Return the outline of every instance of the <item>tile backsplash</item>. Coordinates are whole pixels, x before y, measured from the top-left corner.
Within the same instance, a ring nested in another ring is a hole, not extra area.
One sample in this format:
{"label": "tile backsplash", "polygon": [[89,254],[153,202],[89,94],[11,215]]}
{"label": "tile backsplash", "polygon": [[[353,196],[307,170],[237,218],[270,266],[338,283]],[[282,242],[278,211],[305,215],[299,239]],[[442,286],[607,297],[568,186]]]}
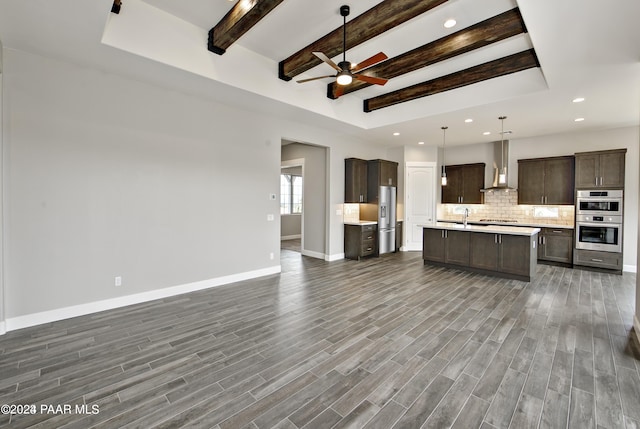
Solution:
{"label": "tile backsplash", "polygon": [[517,205],[517,190],[501,190],[485,192],[485,204],[438,204],[438,219],[460,221],[465,208],[469,208],[469,221],[478,221],[482,219],[502,219],[515,220],[519,223],[526,224],[555,225],[574,226],[574,206],[567,206],[563,205],[551,206]]}

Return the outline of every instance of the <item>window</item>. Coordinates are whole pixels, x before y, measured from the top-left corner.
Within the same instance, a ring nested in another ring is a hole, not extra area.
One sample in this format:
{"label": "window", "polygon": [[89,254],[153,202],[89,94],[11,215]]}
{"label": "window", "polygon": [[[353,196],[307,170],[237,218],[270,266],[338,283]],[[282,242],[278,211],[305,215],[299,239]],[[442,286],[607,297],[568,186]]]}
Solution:
{"label": "window", "polygon": [[281,214],[302,214],[302,177],[298,175],[286,174],[281,174]]}

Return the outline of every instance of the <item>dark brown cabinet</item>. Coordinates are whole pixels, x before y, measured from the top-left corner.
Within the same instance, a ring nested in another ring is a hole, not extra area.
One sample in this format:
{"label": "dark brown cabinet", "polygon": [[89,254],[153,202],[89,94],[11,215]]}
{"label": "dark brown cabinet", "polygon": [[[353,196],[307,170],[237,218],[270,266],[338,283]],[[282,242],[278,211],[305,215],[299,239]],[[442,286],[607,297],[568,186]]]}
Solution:
{"label": "dark brown cabinet", "polygon": [[537,253],[532,251],[535,241],[537,237],[502,234],[478,233],[470,233],[470,267],[482,270],[494,271],[515,276],[519,278],[531,278],[535,273],[537,258]]}
{"label": "dark brown cabinet", "polygon": [[541,205],[574,205],[575,160],[573,156],[518,160],[518,204]]}
{"label": "dark brown cabinet", "polygon": [[623,268],[623,262],[622,253],[607,252],[579,249],[574,249],[574,260],[573,258],[574,265],[601,268],[611,270],[621,273]]}
{"label": "dark brown cabinet", "polygon": [[398,163],[391,161],[377,159],[368,161],[367,170],[367,202],[372,203],[377,203],[378,201],[379,186],[390,186],[397,187]]}
{"label": "dark brown cabinet", "polygon": [[396,246],[396,251],[400,250],[402,246],[403,232],[403,221],[397,221],[396,224],[395,236]]}
{"label": "dark brown cabinet", "polygon": [[551,228],[542,228],[538,238],[538,261],[549,262],[571,265],[573,261],[573,249],[574,245],[573,240],[573,229]]}
{"label": "dark brown cabinet", "polygon": [[429,261],[446,263],[446,264],[466,266],[469,265],[469,233],[467,232],[424,228],[423,233],[423,259]]}
{"label": "dark brown cabinet", "polygon": [[447,185],[442,186],[441,199],[441,203],[462,204],[480,204],[484,202],[484,194],[480,191],[484,188],[485,168],[485,163],[478,163],[474,164],[444,166],[447,177]]}
{"label": "dark brown cabinet", "polygon": [[576,163],[575,172],[575,185],[576,189],[590,189],[597,188],[620,189],[624,188],[625,164],[625,159],[626,149],[619,149],[603,151],[576,153],[575,156]]}
{"label": "dark brown cabinet", "polygon": [[363,225],[356,225],[344,224],[344,242],[345,258],[358,260],[363,257],[377,254],[377,225],[373,224]]}
{"label": "dark brown cabinet", "polygon": [[345,159],[345,194],[344,203],[367,203],[367,170],[368,162],[365,160],[354,158]]}
{"label": "dark brown cabinet", "polygon": [[426,227],[423,230],[423,259],[425,263],[466,269],[472,271],[529,281],[534,277],[537,267],[537,234],[531,235],[512,235],[508,233],[475,232],[462,230],[430,228]]}

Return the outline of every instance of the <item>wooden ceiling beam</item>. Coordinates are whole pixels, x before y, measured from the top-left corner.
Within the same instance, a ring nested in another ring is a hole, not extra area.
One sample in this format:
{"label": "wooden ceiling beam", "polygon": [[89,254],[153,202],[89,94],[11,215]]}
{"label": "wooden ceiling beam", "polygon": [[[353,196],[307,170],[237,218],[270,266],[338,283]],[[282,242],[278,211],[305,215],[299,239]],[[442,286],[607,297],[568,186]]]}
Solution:
{"label": "wooden ceiling beam", "polygon": [[434,79],[372,98],[364,100],[364,111],[369,112],[412,100],[459,88],[476,83],[540,66],[538,59],[533,49],[529,49],[518,53]]}
{"label": "wooden ceiling beam", "polygon": [[117,14],[119,14],[121,9],[121,0],[114,0],[112,6],[111,12]]}
{"label": "wooden ceiling beam", "polygon": [[227,48],[237,40],[284,0],[239,0],[233,7],[209,32],[208,43],[208,50],[217,54],[221,55],[225,53]]}
{"label": "wooden ceiling beam", "polygon": [[[347,29],[346,46],[347,50],[352,48],[444,3],[449,0],[385,0],[347,23]],[[332,58],[342,53],[343,49],[342,42],[343,32],[342,25],[330,33],[312,43],[279,63],[279,77],[286,81],[322,63],[312,52],[322,52]]]}
{"label": "wooden ceiling beam", "polygon": [[[518,8],[515,8],[419,47],[366,69],[363,74],[390,79],[474,50],[522,33],[527,31],[523,20]],[[344,95],[372,85],[355,79],[352,84],[340,88]],[[337,83],[328,83],[327,94],[328,98],[335,99],[339,96]]]}

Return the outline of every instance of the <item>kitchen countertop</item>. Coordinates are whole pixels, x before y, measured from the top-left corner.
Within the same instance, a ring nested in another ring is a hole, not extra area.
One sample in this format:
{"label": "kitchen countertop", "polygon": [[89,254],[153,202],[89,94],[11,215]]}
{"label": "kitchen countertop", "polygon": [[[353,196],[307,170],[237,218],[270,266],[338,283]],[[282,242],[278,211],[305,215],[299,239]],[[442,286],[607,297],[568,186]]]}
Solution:
{"label": "kitchen countertop", "polygon": [[360,220],[362,221],[353,222],[355,221],[345,221],[344,224],[347,225],[377,225],[377,221],[366,221]]}
{"label": "kitchen countertop", "polygon": [[[576,228],[572,225],[544,224],[545,223],[530,223],[510,222],[506,223],[496,222],[486,222],[473,220],[469,220],[467,224],[484,225],[493,225],[508,226],[521,227],[544,228],[567,229],[574,229]],[[454,220],[438,219],[438,222],[453,223],[462,224],[462,220]]]}
{"label": "kitchen countertop", "polygon": [[450,222],[437,222],[433,224],[426,224],[418,225],[419,227],[435,229],[458,230],[473,232],[505,234],[510,235],[515,235],[532,236],[540,232],[540,228],[535,227],[511,226],[489,224],[483,225],[473,224],[469,224],[465,226],[461,224]]}

